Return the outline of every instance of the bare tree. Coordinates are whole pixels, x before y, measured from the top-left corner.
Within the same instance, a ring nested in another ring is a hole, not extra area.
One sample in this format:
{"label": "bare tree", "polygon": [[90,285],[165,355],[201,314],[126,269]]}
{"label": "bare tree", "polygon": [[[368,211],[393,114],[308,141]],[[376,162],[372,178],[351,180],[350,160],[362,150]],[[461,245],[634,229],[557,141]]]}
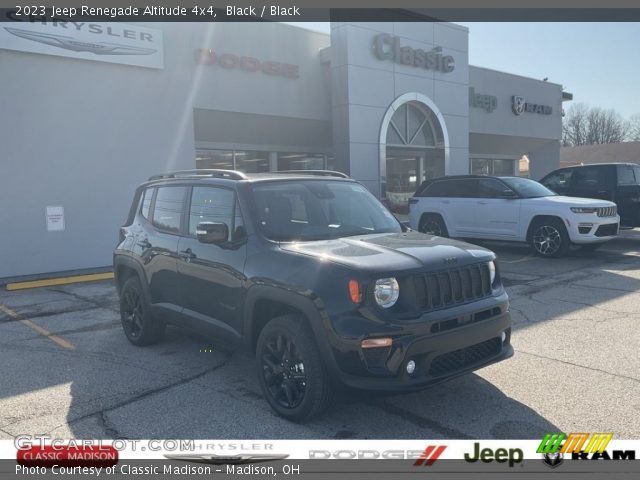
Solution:
{"label": "bare tree", "polygon": [[640,112],[631,116],[629,120],[628,139],[630,141],[640,141]]}
{"label": "bare tree", "polygon": [[[630,129],[630,123],[624,120],[615,110],[596,107],[591,108],[582,103],[577,103],[568,110],[563,122],[563,144],[566,146],[574,146],[596,144],[618,143],[626,140]],[[640,128],[640,121],[638,125]]]}
{"label": "bare tree", "polygon": [[583,145],[586,143],[587,133],[587,116],[589,112],[589,107],[583,103],[576,103],[571,106],[567,112],[563,120],[563,124],[562,141],[564,146],[572,146]]}

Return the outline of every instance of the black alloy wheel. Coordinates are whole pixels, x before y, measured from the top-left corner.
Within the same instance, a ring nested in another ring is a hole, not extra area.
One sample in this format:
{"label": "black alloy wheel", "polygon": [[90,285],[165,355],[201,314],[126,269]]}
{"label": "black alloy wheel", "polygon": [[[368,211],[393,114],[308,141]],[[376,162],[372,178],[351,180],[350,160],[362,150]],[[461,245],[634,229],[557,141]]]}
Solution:
{"label": "black alloy wheel", "polygon": [[266,399],[277,414],[291,421],[302,421],[313,417],[325,410],[330,403],[332,388],[328,375],[312,333],[304,317],[292,314],[274,318],[265,325],[258,338],[256,348],[256,364],[259,383]]}
{"label": "black alloy wheel", "polygon": [[165,325],[154,318],[150,313],[140,282],[137,277],[131,277],[125,281],[120,293],[120,311],[123,330],[128,340],[133,344],[139,346],[150,345],[161,340],[165,330]]}
{"label": "black alloy wheel", "polygon": [[269,338],[266,344],[266,351],[262,356],[262,365],[265,382],[271,395],[278,404],[285,408],[291,409],[300,405],[305,394],[307,379],[304,368],[304,364],[296,346],[291,338],[282,333]]}

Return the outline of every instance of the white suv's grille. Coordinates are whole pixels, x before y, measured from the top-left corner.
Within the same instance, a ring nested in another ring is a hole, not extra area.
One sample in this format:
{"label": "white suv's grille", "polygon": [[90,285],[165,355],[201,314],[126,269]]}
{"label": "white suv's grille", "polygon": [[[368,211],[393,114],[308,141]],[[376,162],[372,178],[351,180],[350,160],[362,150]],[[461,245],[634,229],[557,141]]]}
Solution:
{"label": "white suv's grille", "polygon": [[615,207],[601,207],[597,208],[597,216],[600,217],[611,217],[616,216],[617,212],[617,207],[613,206]]}

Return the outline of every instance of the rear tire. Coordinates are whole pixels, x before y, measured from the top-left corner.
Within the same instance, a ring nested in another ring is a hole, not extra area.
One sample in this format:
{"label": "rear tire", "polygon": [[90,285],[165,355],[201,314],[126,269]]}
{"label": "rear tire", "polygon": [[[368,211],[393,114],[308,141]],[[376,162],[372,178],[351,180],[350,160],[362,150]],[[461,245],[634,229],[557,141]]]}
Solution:
{"label": "rear tire", "polygon": [[123,330],[129,342],[137,346],[144,346],[153,344],[159,342],[162,338],[166,328],[165,324],[159,321],[152,316],[141,285],[140,281],[137,276],[133,276],[125,281],[120,293],[120,311]]}
{"label": "rear tire", "polygon": [[332,394],[332,386],[311,331],[304,318],[298,315],[286,315],[270,320],[262,330],[257,341],[256,354],[257,372],[260,386],[267,401],[278,415],[295,422],[307,420],[322,413],[329,405]]}
{"label": "rear tire", "polygon": [[441,216],[436,214],[426,214],[421,217],[419,227],[419,231],[426,234],[438,236],[447,238],[449,236],[447,228]]}
{"label": "rear tire", "polygon": [[563,256],[569,248],[570,244],[570,240],[564,224],[560,220],[553,218],[535,220],[531,228],[531,236],[530,243],[532,248],[537,255],[546,258],[555,258]]}

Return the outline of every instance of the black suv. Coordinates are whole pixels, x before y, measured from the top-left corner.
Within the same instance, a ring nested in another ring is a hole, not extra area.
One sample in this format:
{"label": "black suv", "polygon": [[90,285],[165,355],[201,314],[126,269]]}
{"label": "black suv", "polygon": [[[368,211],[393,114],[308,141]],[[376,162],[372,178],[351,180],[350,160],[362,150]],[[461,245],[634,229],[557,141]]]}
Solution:
{"label": "black suv", "polygon": [[580,197],[603,199],[615,202],[622,226],[630,228],[640,227],[640,165],[624,163],[603,163],[568,167],[556,170],[545,176],[540,182],[548,188],[561,195]]}
{"label": "black suv", "polygon": [[131,344],[145,345],[160,341],[167,323],[206,334],[228,344],[240,344],[255,354],[259,382],[266,399],[277,413],[291,420],[301,420],[319,413],[327,405],[333,385],[380,390],[415,390],[510,357],[514,353],[510,343],[511,321],[508,298],[502,285],[493,252],[474,245],[409,231],[361,184],[335,172],[274,173],[249,175],[234,171],[196,170],[154,176],[136,190],[129,216],[120,233],[120,241],[114,253],[114,269],[124,332]]}

